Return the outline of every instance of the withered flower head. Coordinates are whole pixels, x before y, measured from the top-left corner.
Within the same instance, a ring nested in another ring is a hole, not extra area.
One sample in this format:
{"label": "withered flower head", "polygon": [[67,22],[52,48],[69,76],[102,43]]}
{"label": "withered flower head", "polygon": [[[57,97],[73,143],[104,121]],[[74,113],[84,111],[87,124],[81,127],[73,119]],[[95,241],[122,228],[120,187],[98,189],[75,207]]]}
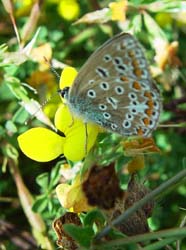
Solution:
{"label": "withered flower head", "polygon": [[78,245],[76,243],[74,239],[67,234],[64,230],[63,225],[66,224],[70,224],[81,225],[81,222],[77,214],[76,213],[68,212],[67,213],[59,218],[55,219],[52,226],[58,238],[56,242],[56,244],[60,247],[65,250],[74,250],[78,249]]}
{"label": "withered flower head", "polygon": [[[147,223],[147,218],[150,217],[154,206],[154,202],[152,201],[147,202],[142,208],[138,210],[134,213],[126,220],[117,226],[117,229],[123,233],[129,236],[140,234],[144,233],[149,232],[148,221]],[[118,199],[116,204],[113,210],[110,214],[110,219],[112,220],[119,216],[136,202],[143,198],[150,190],[143,185],[145,184],[137,182],[136,176],[137,175],[133,174],[128,184],[128,187],[124,199]]]}
{"label": "withered flower head", "polygon": [[114,162],[108,166],[105,167],[93,166],[86,181],[83,184],[83,190],[88,200],[88,203],[92,206],[96,206],[102,209],[110,209],[114,207],[116,199],[123,196],[123,192],[120,188],[119,184],[119,180],[116,174],[114,166]]}

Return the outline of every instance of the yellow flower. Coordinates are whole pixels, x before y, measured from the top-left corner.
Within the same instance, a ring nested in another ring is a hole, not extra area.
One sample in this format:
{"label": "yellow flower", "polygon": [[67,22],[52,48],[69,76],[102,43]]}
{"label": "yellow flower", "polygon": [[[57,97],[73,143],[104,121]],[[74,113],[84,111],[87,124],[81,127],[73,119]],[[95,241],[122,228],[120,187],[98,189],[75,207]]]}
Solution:
{"label": "yellow flower", "polygon": [[64,208],[69,209],[74,212],[77,213],[84,211],[87,211],[93,209],[93,207],[89,205],[88,204],[87,199],[83,191],[82,190],[82,186],[83,178],[78,174],[71,185],[67,184],[59,184],[56,189],[57,196],[61,204]]}
{"label": "yellow flower", "polygon": [[61,0],[58,6],[58,11],[61,16],[68,21],[70,21],[74,20],[79,16],[80,10],[78,2],[75,0]]}
{"label": "yellow flower", "polygon": [[159,12],[155,15],[155,19],[159,25],[163,28],[164,28],[168,25],[172,25],[173,20],[171,14],[169,13],[163,12]]}
{"label": "yellow flower", "polygon": [[24,1],[18,0],[15,1],[16,6],[18,6],[15,12],[15,14],[17,18],[19,17],[28,15],[32,7],[33,3],[33,1],[31,0],[26,0]]}
{"label": "yellow flower", "polygon": [[110,11],[111,9],[112,14],[111,14],[113,22],[114,21],[125,21],[126,17],[125,14],[126,16],[127,4],[127,0],[120,0],[116,2],[111,2],[109,5]]}
{"label": "yellow flower", "polygon": [[[99,126],[92,124],[87,124],[87,131],[88,136],[86,136],[85,125],[79,118],[73,117],[68,108],[68,107],[63,104],[61,104],[57,111],[55,115],[54,123],[56,128],[62,132],[64,136],[59,135],[55,132],[45,128],[33,128],[20,135],[18,138],[18,142],[21,149],[28,157],[34,160],[42,162],[53,160],[62,154],[68,159],[75,162],[83,159],[86,155],[86,151],[89,152],[96,140],[97,135],[99,131]],[[60,84],[60,89],[71,85],[77,73],[72,67],[68,67],[63,70],[61,77]]]}

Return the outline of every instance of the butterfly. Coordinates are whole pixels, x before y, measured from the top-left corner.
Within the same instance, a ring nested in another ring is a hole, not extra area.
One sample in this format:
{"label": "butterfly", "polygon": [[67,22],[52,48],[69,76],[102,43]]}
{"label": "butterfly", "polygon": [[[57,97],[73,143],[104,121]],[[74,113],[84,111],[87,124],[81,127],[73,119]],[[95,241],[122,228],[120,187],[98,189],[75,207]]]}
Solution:
{"label": "butterfly", "polygon": [[136,38],[130,34],[126,33],[120,33],[106,42],[94,52],[80,70],[71,87],[66,87],[59,92],[66,102],[72,113],[82,118],[85,123],[90,122],[97,124],[105,129],[123,136],[137,136],[148,137],[157,126],[161,110],[161,102],[160,93],[150,74],[149,67],[142,47]]}

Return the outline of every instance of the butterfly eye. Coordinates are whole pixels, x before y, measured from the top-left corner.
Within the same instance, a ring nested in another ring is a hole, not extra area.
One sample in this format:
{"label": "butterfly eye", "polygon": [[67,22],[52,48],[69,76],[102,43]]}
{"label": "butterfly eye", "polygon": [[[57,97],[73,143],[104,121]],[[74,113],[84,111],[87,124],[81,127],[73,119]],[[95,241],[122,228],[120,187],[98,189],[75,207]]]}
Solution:
{"label": "butterfly eye", "polygon": [[58,90],[58,92],[61,96],[63,98],[67,99],[70,87],[66,87],[63,89]]}

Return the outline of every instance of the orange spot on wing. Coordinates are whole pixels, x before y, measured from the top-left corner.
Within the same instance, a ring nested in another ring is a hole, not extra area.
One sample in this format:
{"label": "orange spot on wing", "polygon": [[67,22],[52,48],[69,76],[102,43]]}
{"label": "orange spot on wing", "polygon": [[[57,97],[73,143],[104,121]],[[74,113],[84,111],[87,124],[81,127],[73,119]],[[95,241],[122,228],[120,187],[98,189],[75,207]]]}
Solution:
{"label": "orange spot on wing", "polygon": [[131,50],[130,51],[129,49],[128,54],[130,57],[134,57],[135,56],[135,52]]}
{"label": "orange spot on wing", "polygon": [[145,112],[149,117],[152,115],[153,110],[149,108],[150,109],[146,109]]}
{"label": "orange spot on wing", "polygon": [[133,67],[135,68],[139,67],[138,61],[134,59],[132,62]]}
{"label": "orange spot on wing", "polygon": [[147,101],[146,103],[150,109],[152,109],[154,105],[152,100]]}
{"label": "orange spot on wing", "polygon": [[148,126],[150,122],[151,121],[147,118],[144,118],[143,121],[146,126]]}
{"label": "orange spot on wing", "polygon": [[140,137],[141,136],[143,135],[143,131],[140,127],[137,131],[137,133]]}
{"label": "orange spot on wing", "polygon": [[135,68],[137,69],[134,69],[133,73],[138,77],[140,77],[142,74],[142,72],[139,68]]}
{"label": "orange spot on wing", "polygon": [[121,76],[120,79],[122,81],[129,82],[128,78],[125,76]]}
{"label": "orange spot on wing", "polygon": [[152,96],[150,92],[146,91],[145,90],[144,96],[150,98],[148,99],[152,99]]}
{"label": "orange spot on wing", "polygon": [[141,90],[141,86],[140,86],[139,82],[135,81],[133,83],[133,88],[137,90]]}

